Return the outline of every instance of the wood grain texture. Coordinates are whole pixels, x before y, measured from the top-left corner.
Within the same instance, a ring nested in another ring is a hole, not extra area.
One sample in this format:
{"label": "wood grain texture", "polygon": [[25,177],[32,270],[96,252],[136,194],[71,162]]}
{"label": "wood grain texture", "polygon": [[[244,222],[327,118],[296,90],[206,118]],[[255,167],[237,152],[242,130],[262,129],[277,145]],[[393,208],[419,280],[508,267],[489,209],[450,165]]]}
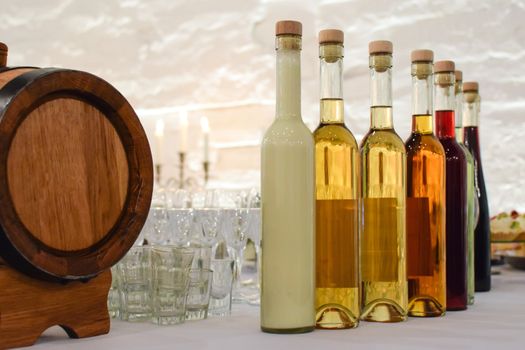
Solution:
{"label": "wood grain texture", "polygon": [[0,70],[0,82],[7,81],[0,88],[0,202],[2,206],[0,213],[0,255],[7,264],[31,276],[46,280],[60,281],[92,278],[113,265],[124,256],[138,236],[148,214],[153,186],[153,166],[148,142],[141,124],[133,109],[122,95],[107,82],[88,73],[64,69],[49,68],[28,70],[18,74],[20,69]]}
{"label": "wood grain texture", "polygon": [[11,145],[7,163],[8,185],[17,214],[28,230],[45,245],[61,251],[74,251],[88,248],[103,239],[119,217],[126,199],[128,183],[128,165],[123,146],[116,131],[106,117],[93,106],[82,101],[70,98],[57,98],[44,103],[32,111],[19,126]]}
{"label": "wood grain texture", "polygon": [[50,327],[57,325],[61,326],[71,338],[84,338],[108,333],[110,328],[110,321],[107,306],[107,297],[111,282],[111,272],[108,270],[86,283],[80,282],[74,282],[63,284],[34,280],[4,265],[0,265],[0,329],[0,350],[33,345],[41,334]]}

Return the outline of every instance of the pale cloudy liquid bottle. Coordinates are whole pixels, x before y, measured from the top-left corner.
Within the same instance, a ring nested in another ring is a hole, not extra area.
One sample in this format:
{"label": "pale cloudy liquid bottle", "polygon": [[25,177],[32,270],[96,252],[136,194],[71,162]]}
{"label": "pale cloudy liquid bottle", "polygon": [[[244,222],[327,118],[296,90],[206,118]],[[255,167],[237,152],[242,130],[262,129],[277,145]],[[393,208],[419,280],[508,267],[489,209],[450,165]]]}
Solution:
{"label": "pale cloudy liquid bottle", "polygon": [[313,331],[315,324],[315,193],[314,142],[312,134],[302,120],[301,115],[300,53],[301,47],[301,23],[293,21],[281,21],[276,24],[277,75],[276,118],[266,133],[262,142],[261,173],[262,214],[261,328],[264,332],[277,333],[299,333]]}

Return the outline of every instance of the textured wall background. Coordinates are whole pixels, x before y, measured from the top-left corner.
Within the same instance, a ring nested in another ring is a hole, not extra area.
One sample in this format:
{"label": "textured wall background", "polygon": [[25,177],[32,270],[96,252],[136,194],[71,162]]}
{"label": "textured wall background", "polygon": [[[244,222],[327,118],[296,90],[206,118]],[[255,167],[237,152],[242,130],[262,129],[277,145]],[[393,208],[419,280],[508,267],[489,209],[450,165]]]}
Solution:
{"label": "textured wall background", "polygon": [[458,68],[464,71],[465,80],[480,80],[482,96],[482,118],[481,135],[483,159],[492,210],[516,209],[525,210],[525,139],[522,135],[525,124],[525,4],[524,0],[474,1],[309,0],[293,1],[261,0],[189,0],[185,1],[153,0],[149,1],[129,0],[84,1],[62,0],[35,1],[31,0],[1,1],[0,24],[1,38],[10,48],[9,65],[61,66],[89,71],[108,80],[126,96],[137,110],[149,135],[153,136],[156,120],[165,119],[167,138],[162,162],[169,176],[174,176],[177,148],[178,116],[183,109],[189,111],[190,143],[189,166],[193,176],[201,177],[202,144],[198,119],[205,114],[210,120],[212,151],[212,186],[250,186],[259,184],[259,142],[264,129],[271,123],[274,113],[274,21],[288,18],[302,20],[304,29],[303,70],[303,117],[313,129],[318,119],[318,65],[316,36],[319,29],[331,27],[342,28],[346,32],[345,84],[347,123],[359,141],[368,129],[368,88],[367,43],[375,39],[388,39],[394,42],[394,100],[396,130],[405,139],[410,132],[410,95],[409,52],[416,48],[432,48],[438,59],[455,59]]}

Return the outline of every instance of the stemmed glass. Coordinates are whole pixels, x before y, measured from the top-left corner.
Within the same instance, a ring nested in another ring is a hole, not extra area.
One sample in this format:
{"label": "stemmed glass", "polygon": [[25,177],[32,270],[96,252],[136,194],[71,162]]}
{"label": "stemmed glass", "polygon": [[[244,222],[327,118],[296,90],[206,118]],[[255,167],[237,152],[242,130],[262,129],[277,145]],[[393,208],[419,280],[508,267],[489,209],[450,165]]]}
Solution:
{"label": "stemmed glass", "polygon": [[207,190],[200,194],[202,198],[200,202],[196,202],[197,205],[202,204],[201,208],[195,209],[199,211],[199,215],[198,215],[202,229],[205,242],[207,243],[215,250],[219,242],[222,238],[221,235],[221,231],[223,220],[223,212],[220,208],[221,204],[220,202],[221,192],[217,190]]}
{"label": "stemmed glass", "polygon": [[157,245],[165,243],[167,240],[167,230],[169,218],[166,206],[166,191],[162,188],[156,187],[153,193],[151,206],[143,229],[137,241],[137,245],[150,245],[152,244]]}
{"label": "stemmed glass", "polygon": [[245,300],[241,288],[241,274],[242,270],[244,253],[247,237],[247,231],[250,221],[251,196],[249,192],[243,190],[235,193],[234,196],[234,200],[235,206],[232,211],[231,222],[231,229],[227,231],[229,232],[228,243],[233,248],[235,255],[235,280],[233,296],[233,300],[237,302],[244,302]]}
{"label": "stemmed glass", "polygon": [[189,235],[194,217],[193,209],[190,207],[191,203],[191,196],[188,191],[181,189],[171,189],[168,193],[167,204],[168,202],[169,228],[170,236],[169,241],[178,246],[188,246],[189,242]]}

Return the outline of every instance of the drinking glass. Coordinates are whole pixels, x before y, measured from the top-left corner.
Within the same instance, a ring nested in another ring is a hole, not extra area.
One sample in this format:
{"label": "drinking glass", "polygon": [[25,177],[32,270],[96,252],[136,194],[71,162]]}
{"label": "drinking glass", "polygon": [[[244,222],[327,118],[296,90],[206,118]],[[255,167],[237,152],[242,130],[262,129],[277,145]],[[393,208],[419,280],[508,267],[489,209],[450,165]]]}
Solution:
{"label": "drinking glass", "polygon": [[174,246],[154,246],[152,249],[152,294],[153,314],[152,321],[157,324],[162,325],[178,324],[184,322],[186,309],[186,298],[190,281],[189,274],[195,252],[188,249]]}
{"label": "drinking glass", "polygon": [[138,246],[132,248],[117,265],[117,272],[120,292],[121,312],[121,319],[128,321],[143,321],[151,318],[150,283],[150,272],[151,268],[150,253],[150,248],[145,246]]}
{"label": "drinking glass", "polygon": [[235,256],[235,277],[233,297],[234,301],[242,302],[246,301],[242,293],[241,275],[243,263],[243,253],[246,245],[247,231],[250,221],[251,198],[248,192],[244,191],[240,191],[236,194],[235,201],[235,207],[232,213],[232,224],[229,237],[229,245],[234,248]]}
{"label": "drinking glass", "polygon": [[108,311],[111,318],[120,318],[120,304],[119,285],[119,281],[118,274],[116,266],[111,268],[112,283],[108,295]]}
{"label": "drinking glass", "polygon": [[211,290],[211,295],[209,309],[209,314],[213,316],[226,316],[231,314],[232,292],[234,273],[234,260],[229,258],[224,259],[211,259],[211,268],[213,272],[213,276]]}
{"label": "drinking glass", "polygon": [[167,230],[169,233],[168,243],[180,246],[187,246],[189,243],[189,237],[193,220],[194,220],[193,209],[191,208],[172,208],[168,210],[169,223]]}
{"label": "drinking glass", "polygon": [[198,320],[207,318],[209,306],[211,288],[212,286],[213,274],[212,270],[206,269],[192,269],[190,272],[190,282],[186,304],[186,320]]}

